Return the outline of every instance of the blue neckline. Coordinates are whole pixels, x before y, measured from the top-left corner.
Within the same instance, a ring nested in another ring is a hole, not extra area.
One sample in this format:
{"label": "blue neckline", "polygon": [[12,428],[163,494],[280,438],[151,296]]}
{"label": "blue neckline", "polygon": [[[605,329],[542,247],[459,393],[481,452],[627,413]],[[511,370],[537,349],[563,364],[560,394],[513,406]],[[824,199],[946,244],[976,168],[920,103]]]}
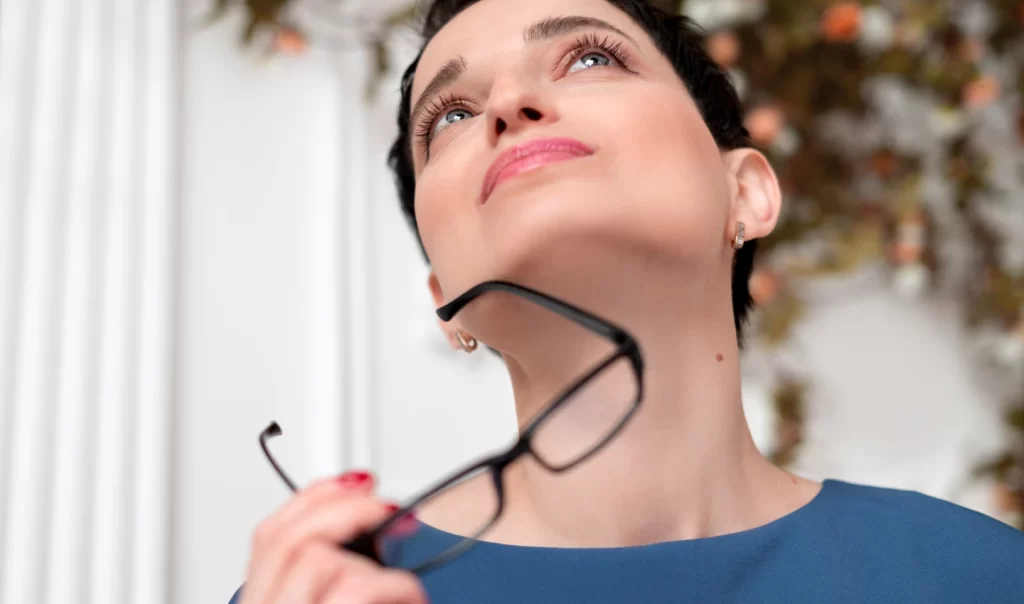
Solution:
{"label": "blue neckline", "polygon": [[[477,541],[472,548],[478,552],[497,553],[513,555],[517,553],[532,554],[547,554],[570,553],[576,556],[585,556],[589,554],[606,554],[618,552],[642,553],[676,547],[697,547],[723,544],[737,540],[746,540],[759,538],[763,535],[773,534],[791,524],[800,522],[819,508],[836,487],[841,486],[842,482],[834,479],[824,479],[818,493],[804,505],[776,519],[762,525],[741,531],[719,535],[682,540],[667,541],[633,546],[585,547],[580,548],[508,544],[483,540]],[[461,540],[465,538],[421,522],[417,539]]]}

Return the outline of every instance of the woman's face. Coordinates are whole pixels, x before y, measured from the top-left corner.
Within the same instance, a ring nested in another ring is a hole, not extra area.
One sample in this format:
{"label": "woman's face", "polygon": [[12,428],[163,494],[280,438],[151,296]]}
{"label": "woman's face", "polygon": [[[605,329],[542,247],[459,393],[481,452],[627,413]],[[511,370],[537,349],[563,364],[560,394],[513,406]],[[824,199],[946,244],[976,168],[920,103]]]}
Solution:
{"label": "woman's face", "polygon": [[481,0],[455,17],[426,45],[412,89],[413,155],[417,181],[415,207],[419,231],[446,300],[487,279],[508,279],[564,296],[598,278],[613,281],[643,266],[671,267],[682,280],[705,280],[716,272],[728,271],[727,249],[734,216],[728,166],[679,76],[640,26],[606,0]]}

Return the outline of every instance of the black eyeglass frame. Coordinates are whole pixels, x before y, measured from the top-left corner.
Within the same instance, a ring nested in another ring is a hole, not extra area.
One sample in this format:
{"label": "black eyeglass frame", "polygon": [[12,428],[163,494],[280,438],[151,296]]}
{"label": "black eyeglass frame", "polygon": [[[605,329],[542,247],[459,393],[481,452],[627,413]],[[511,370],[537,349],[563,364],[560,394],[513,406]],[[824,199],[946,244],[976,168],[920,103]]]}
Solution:
{"label": "black eyeglass frame", "polygon": [[[623,329],[578,307],[527,287],[504,281],[488,281],[475,286],[437,310],[436,315],[447,323],[463,308],[485,292],[500,291],[519,296],[578,324],[615,344],[616,350],[562,392],[527,424],[514,444],[502,452],[489,456],[452,473],[399,509],[375,528],[344,544],[343,548],[384,564],[375,546],[395,525],[413,510],[466,477],[482,471],[490,471],[497,497],[497,506],[491,519],[474,535],[465,537],[459,545],[426,562],[408,570],[421,575],[456,558],[473,545],[479,537],[493,526],[504,510],[505,501],[503,479],[504,470],[523,455],[530,454],[543,467],[554,474],[566,471],[595,455],[616,436],[635,414],[643,398],[643,382],[644,360],[636,340]],[[563,464],[551,464],[533,449],[532,439],[539,427],[581,388],[622,357],[628,359],[636,381],[636,397],[628,411],[596,444],[575,459]],[[293,492],[299,489],[278,464],[268,449],[267,440],[282,433],[280,426],[273,421],[260,435],[260,445],[269,462],[280,477]]]}

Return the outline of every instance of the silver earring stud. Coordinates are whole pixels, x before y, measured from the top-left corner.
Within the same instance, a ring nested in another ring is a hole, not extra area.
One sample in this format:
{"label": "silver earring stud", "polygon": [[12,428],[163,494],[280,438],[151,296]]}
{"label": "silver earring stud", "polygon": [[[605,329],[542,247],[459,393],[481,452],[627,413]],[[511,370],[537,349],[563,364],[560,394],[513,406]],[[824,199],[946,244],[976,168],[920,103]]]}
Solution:
{"label": "silver earring stud", "polygon": [[745,224],[741,221],[737,221],[737,228],[735,238],[733,242],[734,249],[740,249],[743,247],[745,240]]}
{"label": "silver earring stud", "polygon": [[455,334],[460,345],[463,351],[467,353],[472,353],[478,348],[478,340],[472,336],[468,336],[468,340],[463,334],[461,330],[456,330]]}

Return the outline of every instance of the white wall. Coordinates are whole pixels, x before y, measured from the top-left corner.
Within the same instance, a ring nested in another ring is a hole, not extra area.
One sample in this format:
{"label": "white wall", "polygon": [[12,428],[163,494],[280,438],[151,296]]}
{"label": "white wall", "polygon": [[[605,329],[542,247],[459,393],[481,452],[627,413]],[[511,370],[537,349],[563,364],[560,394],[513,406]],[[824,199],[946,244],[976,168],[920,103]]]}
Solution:
{"label": "white wall", "polygon": [[[505,440],[515,432],[511,406],[494,399],[510,396],[498,360],[452,352],[436,328],[426,284],[426,270],[400,213],[384,160],[393,130],[396,83],[384,85],[379,108],[368,108],[363,99],[366,57],[356,54],[334,57],[314,51],[300,59],[279,57],[266,64],[245,54],[234,44],[237,21],[189,35],[184,58],[183,149],[175,498],[175,602],[193,602],[228,596],[241,580],[251,529],[288,495],[263,458],[255,437],[270,420],[278,420],[286,432],[272,446],[300,483],[352,467],[371,467],[380,474],[384,494],[403,496],[459,463]],[[480,429],[468,435],[461,426],[476,424]]]}
{"label": "white wall", "polygon": [[240,27],[235,23],[190,34],[185,47],[183,80],[182,171],[175,479],[175,602],[226,601],[242,576],[243,555],[250,528],[287,495],[263,460],[255,438],[271,419],[279,420],[287,435],[274,445],[286,467],[302,470],[312,455],[309,413],[315,388],[313,372],[315,333],[320,320],[312,311],[317,277],[310,235],[324,204],[335,197],[331,173],[336,115],[336,88],[333,71],[312,61],[261,65],[243,57],[228,36]]}

